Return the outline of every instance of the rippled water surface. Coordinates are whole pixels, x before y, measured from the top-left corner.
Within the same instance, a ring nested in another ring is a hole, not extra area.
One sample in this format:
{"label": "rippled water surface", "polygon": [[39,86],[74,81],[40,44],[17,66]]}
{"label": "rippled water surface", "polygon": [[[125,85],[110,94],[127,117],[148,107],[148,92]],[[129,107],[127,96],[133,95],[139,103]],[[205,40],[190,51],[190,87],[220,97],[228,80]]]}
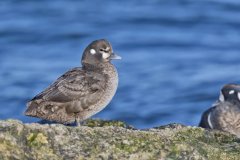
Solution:
{"label": "rippled water surface", "polygon": [[90,41],[104,37],[111,42],[115,51],[122,56],[123,60],[114,62],[118,69],[120,78],[119,90],[110,105],[94,117],[106,119],[122,120],[139,128],[143,128],[166,124],[174,122],[197,126],[202,112],[208,108],[217,99],[220,88],[226,83],[240,83],[240,2],[236,0],[203,0],[199,1],[193,0],[129,0],[117,1],[107,0],[103,1],[93,0],[84,0],[80,1],[72,0],[43,0],[39,1],[31,0],[8,0],[0,2],[0,119],[16,118],[28,122],[33,122],[38,120],[23,116],[26,102],[46,87],[68,69],[80,65],[80,60],[83,50]]}

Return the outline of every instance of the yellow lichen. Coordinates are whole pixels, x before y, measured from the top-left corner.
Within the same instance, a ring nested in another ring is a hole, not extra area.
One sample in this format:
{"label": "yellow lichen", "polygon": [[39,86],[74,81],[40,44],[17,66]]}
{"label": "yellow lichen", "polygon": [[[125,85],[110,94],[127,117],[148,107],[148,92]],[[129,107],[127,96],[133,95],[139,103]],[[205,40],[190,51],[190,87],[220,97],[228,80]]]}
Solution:
{"label": "yellow lichen", "polygon": [[27,136],[27,139],[30,145],[33,146],[38,146],[46,144],[48,144],[48,141],[46,136],[42,133],[29,133],[31,134]]}

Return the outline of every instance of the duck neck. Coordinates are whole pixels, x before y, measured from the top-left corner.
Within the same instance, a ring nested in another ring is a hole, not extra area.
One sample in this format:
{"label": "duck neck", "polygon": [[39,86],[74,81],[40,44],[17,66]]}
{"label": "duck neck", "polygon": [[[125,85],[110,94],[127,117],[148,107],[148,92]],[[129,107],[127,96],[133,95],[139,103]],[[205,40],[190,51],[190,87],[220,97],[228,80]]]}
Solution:
{"label": "duck neck", "polygon": [[84,63],[82,65],[84,70],[98,72],[104,72],[114,67],[113,66],[111,63],[107,62],[108,63],[100,63],[96,65],[97,64],[92,65],[94,64]]}

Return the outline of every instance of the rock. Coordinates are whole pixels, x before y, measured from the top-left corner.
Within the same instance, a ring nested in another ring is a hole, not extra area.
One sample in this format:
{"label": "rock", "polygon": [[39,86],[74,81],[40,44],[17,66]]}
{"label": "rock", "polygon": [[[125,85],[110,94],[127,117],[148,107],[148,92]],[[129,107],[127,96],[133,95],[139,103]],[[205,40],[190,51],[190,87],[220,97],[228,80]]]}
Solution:
{"label": "rock", "polygon": [[240,141],[238,138],[231,134],[218,131],[209,131],[201,128],[193,127],[188,127],[176,124],[145,130],[138,130],[121,122],[94,120],[90,120],[85,123],[89,126],[71,127],[58,124],[47,124],[43,125],[34,123],[30,124],[23,124],[22,122],[14,120],[8,120],[6,121],[0,121],[0,159],[3,160],[13,159],[20,160],[26,159],[49,160],[59,160],[64,159],[68,160],[97,159],[113,159],[122,160],[127,159],[136,160],[159,159],[157,160],[173,159],[210,160],[236,160],[240,159]]}

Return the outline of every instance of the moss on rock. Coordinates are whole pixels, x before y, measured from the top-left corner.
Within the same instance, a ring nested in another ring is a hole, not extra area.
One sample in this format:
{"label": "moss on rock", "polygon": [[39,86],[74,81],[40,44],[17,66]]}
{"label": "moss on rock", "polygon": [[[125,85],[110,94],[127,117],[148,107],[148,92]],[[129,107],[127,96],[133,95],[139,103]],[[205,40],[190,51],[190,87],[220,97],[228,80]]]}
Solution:
{"label": "moss on rock", "polygon": [[32,124],[23,124],[22,122],[14,120],[9,120],[7,121],[0,121],[0,159],[6,160],[11,159],[21,160],[22,159],[44,159],[48,160],[61,159],[127,159],[135,160],[160,159],[182,159],[203,160],[208,159],[215,160],[238,160],[240,156],[240,140],[231,134],[218,131],[210,131],[195,127],[188,127],[176,124],[169,125],[147,130],[137,130],[130,126],[122,122],[116,121],[88,120],[85,124],[87,126],[73,127],[66,126],[59,124],[42,125],[34,123]]}
{"label": "moss on rock", "polygon": [[129,129],[134,129],[134,127],[127,124],[121,121],[109,121],[98,119],[89,119],[83,122],[85,123],[83,124],[84,126],[93,127],[106,127],[110,126],[117,127],[121,127]]}
{"label": "moss on rock", "polygon": [[48,143],[46,135],[45,137],[43,133],[30,133],[27,137],[27,139],[29,146],[33,147],[31,146],[39,147],[45,144],[49,144]]}

